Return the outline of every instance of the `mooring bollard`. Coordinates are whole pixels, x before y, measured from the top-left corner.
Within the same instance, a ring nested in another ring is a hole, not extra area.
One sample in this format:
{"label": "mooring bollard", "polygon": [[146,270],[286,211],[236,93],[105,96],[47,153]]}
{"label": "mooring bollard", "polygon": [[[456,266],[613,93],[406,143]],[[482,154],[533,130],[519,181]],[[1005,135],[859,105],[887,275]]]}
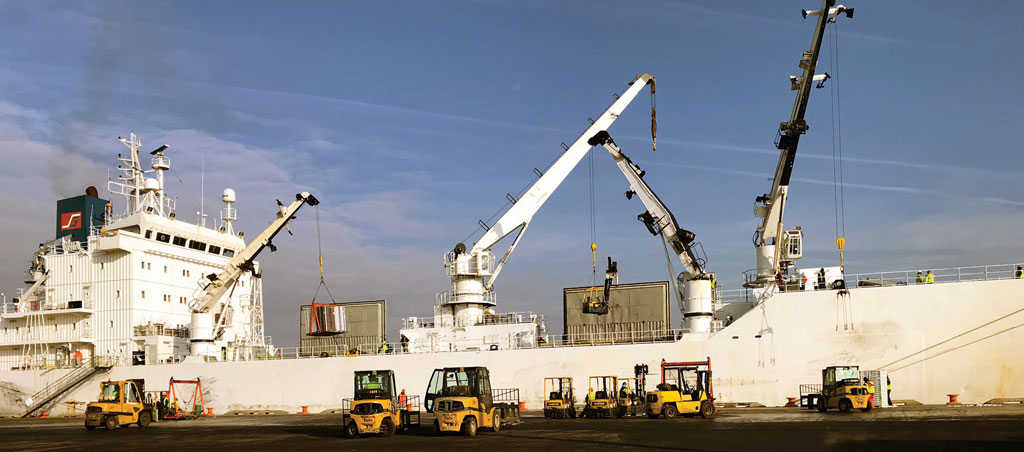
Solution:
{"label": "mooring bollard", "polygon": [[214,414],[213,409],[212,407],[207,407],[207,411],[206,415],[211,416],[215,415]]}
{"label": "mooring bollard", "polygon": [[300,414],[309,414],[308,407],[308,406],[303,405],[305,406],[301,406],[301,412],[297,413]]}
{"label": "mooring bollard", "polygon": [[960,402],[958,402],[958,398],[959,394],[946,394],[949,398],[947,405],[960,405]]}
{"label": "mooring bollard", "polygon": [[797,403],[796,402],[798,398],[796,397],[787,397],[787,402],[785,406],[786,407],[796,407]]}

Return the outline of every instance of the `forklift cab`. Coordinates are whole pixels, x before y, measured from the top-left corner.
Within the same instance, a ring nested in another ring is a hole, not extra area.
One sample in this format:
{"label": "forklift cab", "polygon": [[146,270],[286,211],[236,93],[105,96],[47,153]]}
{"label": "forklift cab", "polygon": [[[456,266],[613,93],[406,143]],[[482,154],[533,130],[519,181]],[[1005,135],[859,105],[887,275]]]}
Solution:
{"label": "forklift cab", "polygon": [[572,377],[548,377],[544,379],[544,392],[546,395],[544,406],[544,414],[546,418],[574,418],[576,417],[573,381]]}
{"label": "forklift cab", "polygon": [[354,390],[355,390],[355,400],[381,399],[388,400],[395,399],[395,376],[392,370],[370,371],[359,371],[355,372]]}
{"label": "forklift cab", "polygon": [[706,392],[710,382],[711,374],[710,370],[696,366],[679,366],[681,367],[668,368],[664,369],[664,379],[665,383],[658,385],[660,390],[664,386],[670,386],[672,390],[680,391],[684,398],[688,396],[691,401],[697,401],[707,398]]}
{"label": "forklift cab", "polygon": [[589,418],[604,418],[615,417],[620,418],[625,415],[626,407],[621,405],[618,398],[619,386],[619,381],[618,377],[610,376],[591,376],[589,379],[589,387],[593,389],[593,397],[588,393],[583,415]]}
{"label": "forklift cab", "polygon": [[712,385],[710,357],[707,361],[681,362],[671,362],[661,361],[661,382],[657,386],[657,390],[648,392],[646,396],[647,407],[646,412],[649,418],[657,418],[661,416],[670,419],[678,415],[699,415],[705,418],[709,418],[715,415],[717,410],[714,405],[715,398]]}
{"label": "forklift cab", "polygon": [[484,367],[462,367],[456,368],[435,369],[431,377],[425,397],[426,412],[433,412],[436,399],[443,397],[469,397],[476,398],[481,406],[485,411],[490,409],[493,403],[488,370]]}

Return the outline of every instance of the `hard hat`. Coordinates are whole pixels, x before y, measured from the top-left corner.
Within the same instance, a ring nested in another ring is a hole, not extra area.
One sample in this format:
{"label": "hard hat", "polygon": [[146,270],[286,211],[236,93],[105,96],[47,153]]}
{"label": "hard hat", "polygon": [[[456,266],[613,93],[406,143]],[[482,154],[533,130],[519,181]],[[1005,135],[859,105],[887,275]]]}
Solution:
{"label": "hard hat", "polygon": [[592,393],[594,391],[593,387],[590,387],[589,389]]}

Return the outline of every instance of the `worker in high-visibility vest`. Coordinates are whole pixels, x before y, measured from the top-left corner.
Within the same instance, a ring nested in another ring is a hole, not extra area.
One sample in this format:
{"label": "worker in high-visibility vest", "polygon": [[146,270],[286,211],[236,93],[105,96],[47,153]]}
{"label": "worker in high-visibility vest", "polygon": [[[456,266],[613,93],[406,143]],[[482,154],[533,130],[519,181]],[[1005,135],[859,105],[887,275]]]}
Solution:
{"label": "worker in high-visibility vest", "polygon": [[627,398],[631,395],[631,391],[628,386],[627,382],[623,382],[621,387],[620,390],[620,398]]}
{"label": "worker in high-visibility vest", "polygon": [[868,377],[864,377],[864,381],[867,386],[869,397],[868,401],[869,407],[874,407],[874,399],[875,389],[873,384]]}
{"label": "worker in high-visibility vest", "polygon": [[1024,279],[1024,266],[1020,265],[1018,265],[1015,273],[1015,277],[1018,279]]}
{"label": "worker in high-visibility vest", "polygon": [[596,398],[596,395],[594,390],[591,386],[585,400],[588,403]]}
{"label": "worker in high-visibility vest", "polygon": [[925,283],[928,284],[933,284],[934,282],[934,276],[931,270],[928,270],[925,279]]}
{"label": "worker in high-visibility vest", "polygon": [[887,375],[886,387],[887,391],[887,402],[889,406],[893,406],[894,405],[891,397],[891,392],[892,386],[891,381]]}

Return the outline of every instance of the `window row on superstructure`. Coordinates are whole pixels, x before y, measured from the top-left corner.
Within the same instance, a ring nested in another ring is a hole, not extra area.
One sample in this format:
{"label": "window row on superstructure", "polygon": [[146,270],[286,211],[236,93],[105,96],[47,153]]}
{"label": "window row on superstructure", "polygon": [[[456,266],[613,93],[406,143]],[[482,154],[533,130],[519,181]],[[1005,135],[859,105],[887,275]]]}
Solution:
{"label": "window row on superstructure", "polygon": [[164,243],[169,243],[178,246],[200,251],[204,251],[216,255],[220,255],[230,258],[235,255],[235,250],[227,248],[193,239],[189,239],[181,236],[174,236],[160,231],[146,230],[144,236],[147,239],[154,239],[159,242]]}

